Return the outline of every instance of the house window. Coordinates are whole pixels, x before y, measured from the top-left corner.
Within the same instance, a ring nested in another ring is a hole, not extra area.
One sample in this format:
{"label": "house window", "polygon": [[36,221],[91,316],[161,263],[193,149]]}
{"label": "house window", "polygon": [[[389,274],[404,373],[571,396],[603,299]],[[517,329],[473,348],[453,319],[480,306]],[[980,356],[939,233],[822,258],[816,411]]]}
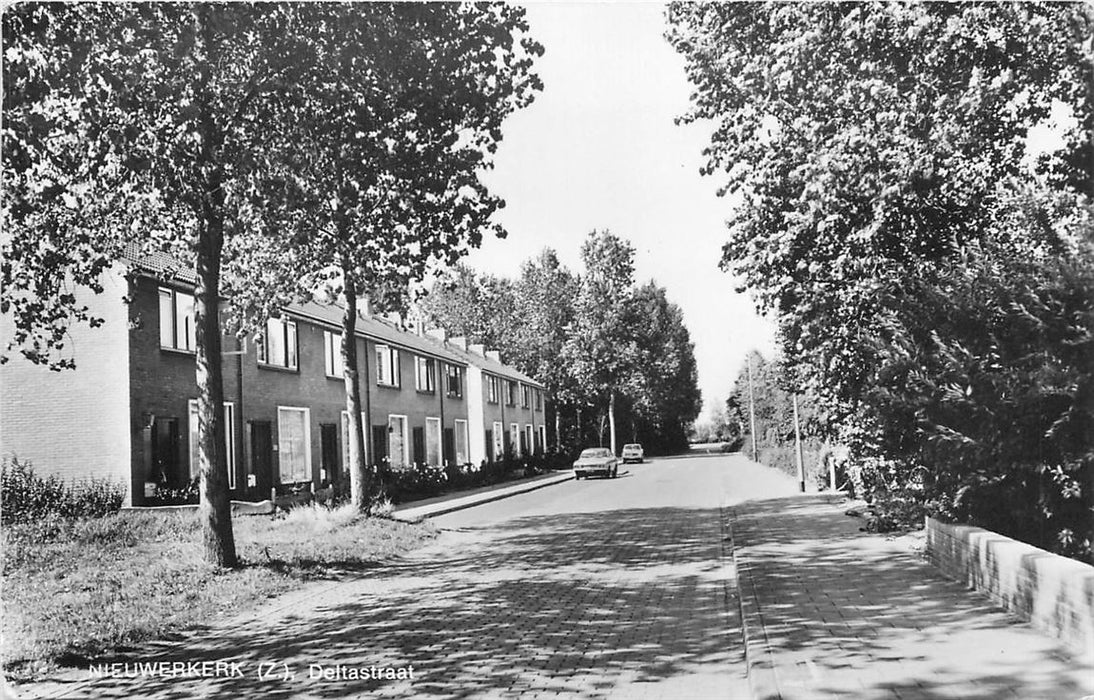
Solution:
{"label": "house window", "polygon": [[377,384],[387,386],[396,387],[400,387],[400,374],[399,351],[396,349],[386,345],[376,345],[376,358]]}
{"label": "house window", "polygon": [[509,433],[509,443],[510,453],[515,456],[518,452],[520,443],[520,429],[518,423],[511,423]]}
{"label": "house window", "polygon": [[533,389],[534,409],[537,411],[542,411],[542,392],[538,389]]}
{"label": "house window", "polygon": [[445,364],[446,382],[446,392],[449,397],[458,398],[462,398],[463,386],[462,370],[458,365]]}
{"label": "house window", "polygon": [[344,367],[341,350],[342,338],[342,334],[328,331],[324,331],[324,342],[325,372],[328,377],[342,378],[344,375]]}
{"label": "house window", "polygon": [[279,476],[282,484],[311,481],[310,424],[310,411],[306,408],[284,407],[278,406],[278,446]]}
{"label": "house window", "polygon": [[297,348],[297,328],[295,322],[286,319],[272,318],[267,321],[262,343],[258,345],[258,362],[268,366],[290,369],[298,369]]}
{"label": "house window", "polygon": [[[236,446],[234,404],[230,402],[224,402],[225,447],[229,489],[236,489],[235,460],[235,444]],[[192,398],[189,402],[189,438],[190,476],[192,480],[198,477],[200,469],[199,462],[199,430],[198,401]]]}
{"label": "house window", "polygon": [[534,453],[534,443],[535,439],[534,426],[528,423],[525,427],[524,441],[522,445],[522,451],[527,455]]}
{"label": "house window", "polygon": [[508,380],[505,382],[506,394],[506,404],[512,406],[516,405],[516,383]]}
{"label": "house window", "polygon": [[389,463],[392,468],[401,468],[410,465],[410,443],[407,417],[403,415],[389,415],[388,428],[388,447]]}
{"label": "house window", "polygon": [[194,299],[192,295],[165,288],[159,288],[160,335],[160,346],[164,348],[193,352],[196,348],[196,328],[194,304]]}
{"label": "house window", "polygon": [[504,455],[504,429],[501,422],[495,421],[493,424],[492,436],[493,434],[493,459],[496,461],[502,459]]}
{"label": "house window", "polygon": [[522,408],[531,408],[531,397],[532,389],[529,385],[520,384],[521,394],[521,404]]}
{"label": "house window", "polygon": [[416,387],[417,391],[422,392],[435,393],[435,361],[430,358],[415,356],[416,378]]}
{"label": "house window", "polygon": [[488,401],[495,404],[499,402],[500,388],[499,380],[496,376],[488,375],[488,380],[487,384],[488,388]]}
{"label": "house window", "polygon": [[469,443],[468,422],[462,419],[455,419],[455,455],[456,463],[460,465],[470,463],[469,451],[468,447]]}
{"label": "house window", "polygon": [[426,464],[437,466],[442,466],[442,456],[441,451],[442,447],[441,420],[438,418],[432,418],[426,417]]}
{"label": "house window", "polygon": [[547,452],[547,443],[546,426],[543,425],[539,426],[538,434],[539,440],[538,449],[543,452]]}

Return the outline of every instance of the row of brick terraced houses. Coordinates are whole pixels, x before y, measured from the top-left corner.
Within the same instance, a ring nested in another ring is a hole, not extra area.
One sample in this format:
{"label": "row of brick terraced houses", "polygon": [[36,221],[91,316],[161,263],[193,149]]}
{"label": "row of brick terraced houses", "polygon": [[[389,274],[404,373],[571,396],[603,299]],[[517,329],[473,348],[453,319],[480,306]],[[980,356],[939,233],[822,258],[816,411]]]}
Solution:
{"label": "row of brick terraced houses", "polygon": [[[81,297],[104,325],[73,330],[64,351],[76,360],[76,371],[53,372],[17,357],[0,367],[0,453],[32,464],[36,472],[69,478],[98,477],[126,483],[130,505],[149,504],[159,488],[184,486],[197,475],[195,349],[192,276],[163,274],[169,259],[145,256],[116,267],[103,278],[104,293]],[[367,462],[405,468],[415,464],[480,464],[542,452],[546,444],[544,386],[501,362],[499,354],[437,330],[406,327],[394,320],[362,312],[356,324]],[[229,483],[233,498],[254,499],[311,485],[317,487],[336,481],[347,463],[347,425],[341,361],[341,308],[312,303],[287,307],[249,342],[225,337],[223,367]],[[12,337],[8,319],[2,319],[4,337]]]}

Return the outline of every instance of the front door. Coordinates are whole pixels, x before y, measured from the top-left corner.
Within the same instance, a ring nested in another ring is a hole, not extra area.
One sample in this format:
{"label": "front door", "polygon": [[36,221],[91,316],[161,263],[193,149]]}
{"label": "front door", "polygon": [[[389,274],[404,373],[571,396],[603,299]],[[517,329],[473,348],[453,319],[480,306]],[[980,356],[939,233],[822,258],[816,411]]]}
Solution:
{"label": "front door", "polygon": [[326,482],[335,483],[338,479],[340,471],[340,454],[338,442],[338,426],[334,424],[320,424],[321,438],[321,467],[324,471]]}
{"label": "front door", "polygon": [[451,428],[444,428],[443,435],[443,462],[446,466],[451,465],[456,463],[455,431]]}
{"label": "front door", "polygon": [[260,496],[264,498],[268,497],[270,490],[273,485],[272,466],[273,455],[272,426],[270,421],[250,421],[250,437],[251,473],[255,475],[255,488]]}
{"label": "front door", "polygon": [[176,487],[185,486],[186,482],[180,473],[178,420],[174,418],[156,417],[152,429],[151,452],[151,465],[149,481]]}
{"label": "front door", "polygon": [[372,428],[372,445],[374,464],[381,465],[388,456],[388,427],[383,425],[374,425]]}
{"label": "front door", "polygon": [[412,445],[413,463],[417,465],[426,463],[427,459],[425,447],[425,433],[424,428],[416,427],[412,430],[413,441],[412,439]]}

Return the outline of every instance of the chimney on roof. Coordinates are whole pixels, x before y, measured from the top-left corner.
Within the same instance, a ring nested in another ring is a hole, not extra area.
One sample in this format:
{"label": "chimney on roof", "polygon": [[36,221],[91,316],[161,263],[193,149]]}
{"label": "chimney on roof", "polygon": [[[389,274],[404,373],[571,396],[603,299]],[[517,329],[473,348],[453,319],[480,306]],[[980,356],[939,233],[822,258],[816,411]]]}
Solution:
{"label": "chimney on roof", "polygon": [[359,299],[357,307],[360,313],[362,313],[364,317],[371,317],[372,315],[371,301],[367,296]]}
{"label": "chimney on roof", "polygon": [[468,348],[467,338],[462,336],[449,338],[448,342],[453,345],[467,352]]}
{"label": "chimney on roof", "polygon": [[407,327],[409,331],[421,337],[426,334],[425,320],[421,313],[416,310],[412,310],[407,317]]}
{"label": "chimney on roof", "polygon": [[481,344],[470,344],[467,349],[472,353],[485,357],[485,346]]}
{"label": "chimney on roof", "polygon": [[484,353],[486,357],[499,363],[501,363],[500,352],[497,350],[488,350]]}
{"label": "chimney on roof", "polygon": [[424,332],[429,336],[442,342],[446,341],[447,335],[446,330],[442,328],[434,328],[432,329],[428,329]]}
{"label": "chimney on roof", "polygon": [[399,330],[403,330],[402,316],[396,312],[388,312],[378,315],[384,320],[393,325]]}

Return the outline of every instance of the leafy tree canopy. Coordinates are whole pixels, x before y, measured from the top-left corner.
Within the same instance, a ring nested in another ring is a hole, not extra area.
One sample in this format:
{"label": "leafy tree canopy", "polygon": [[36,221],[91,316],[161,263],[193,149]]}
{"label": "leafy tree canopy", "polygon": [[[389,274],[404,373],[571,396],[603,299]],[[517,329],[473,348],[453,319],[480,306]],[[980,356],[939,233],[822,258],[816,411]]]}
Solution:
{"label": "leafy tree canopy", "polygon": [[[687,120],[711,119],[715,126],[704,169],[743,199],[731,220],[723,261],[779,320],[784,352],[815,394],[823,398],[864,469],[875,469],[878,489],[910,487],[934,513],[985,523],[1036,544],[1090,559],[1094,541],[1089,512],[1094,494],[1094,407],[1092,403],[1094,224],[1091,201],[1094,190],[1094,9],[1079,3],[796,3],[672,4],[668,39],[684,57],[696,90]],[[1059,140],[1048,148],[1045,134]]]}
{"label": "leafy tree canopy", "polygon": [[[1034,182],[1034,174],[1059,194],[1040,204],[1047,218],[1091,190],[1091,138],[1094,133],[1090,35],[1094,14],[1081,4],[913,3],[681,3],[670,6],[668,39],[686,59],[688,75],[697,88],[688,120],[711,119],[716,123],[704,172],[722,174],[725,189],[744,197],[732,219],[722,265],[740,275],[763,307],[777,311],[793,354],[805,353],[842,398],[854,398],[869,364],[858,335],[876,319],[879,289],[900,280],[908,262],[943,259],[989,230],[995,206]],[[1026,139],[1032,127],[1045,125],[1054,111],[1067,114],[1064,150],[1035,157]],[[1077,232],[1060,220],[1045,234],[1044,250],[1075,245]]]}

